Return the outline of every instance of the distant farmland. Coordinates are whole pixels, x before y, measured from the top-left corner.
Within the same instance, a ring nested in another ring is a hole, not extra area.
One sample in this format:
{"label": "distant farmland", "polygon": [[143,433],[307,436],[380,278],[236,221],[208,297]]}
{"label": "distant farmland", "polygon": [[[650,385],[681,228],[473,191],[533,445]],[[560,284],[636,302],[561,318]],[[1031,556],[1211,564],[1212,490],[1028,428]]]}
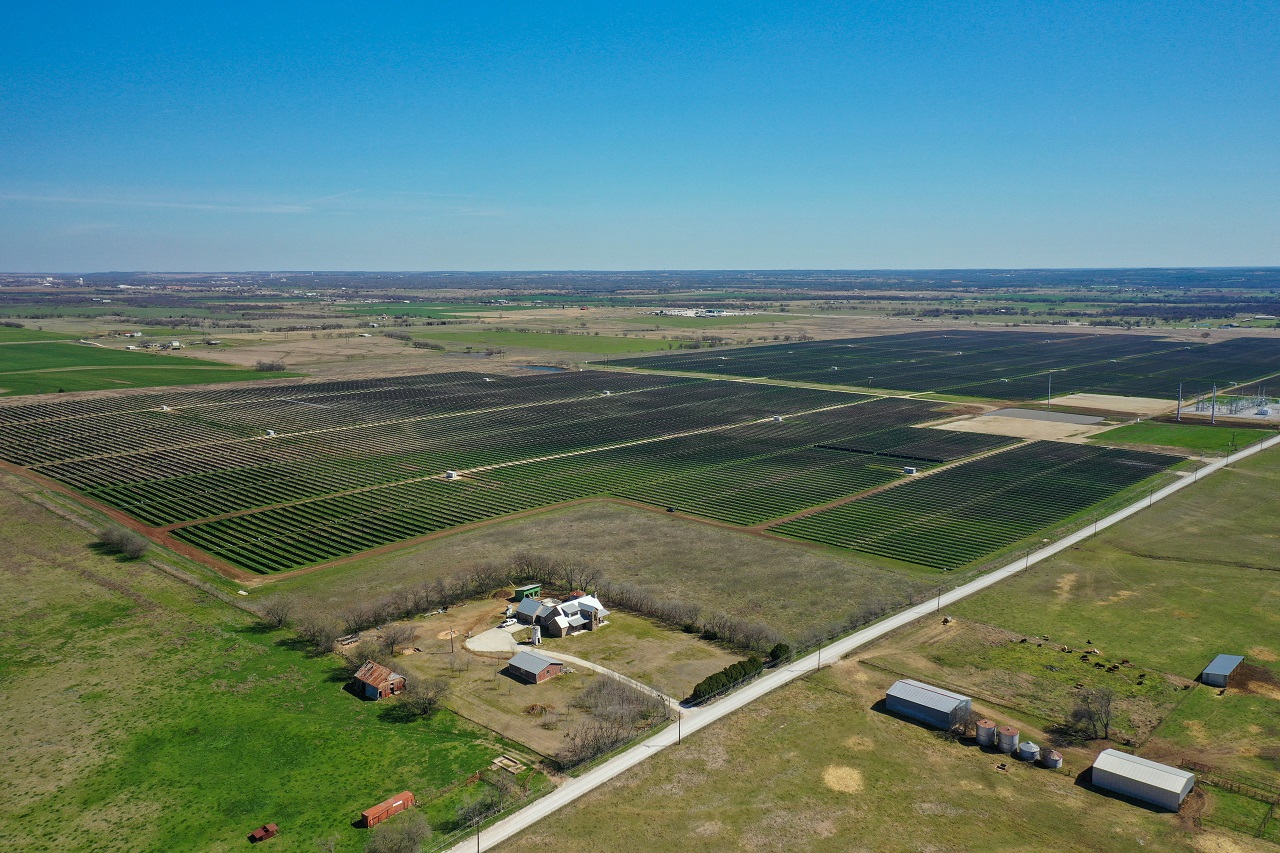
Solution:
{"label": "distant farmland", "polygon": [[1280,340],[1265,338],[1239,338],[1219,343],[1187,343],[1150,336],[1043,332],[946,330],[838,340],[790,343],[611,360],[616,365],[647,369],[788,380],[867,388],[939,392],[983,398],[1020,400],[1041,398],[1047,392],[1051,373],[1054,395],[1082,392],[1175,399],[1181,382],[1187,396],[1208,392],[1215,383],[1221,388],[1268,377],[1280,371]]}
{"label": "distant farmland", "polygon": [[[488,376],[469,372],[250,387],[141,393],[105,399],[0,406],[0,456],[130,515],[151,535],[200,549],[241,570],[266,574],[311,566],[468,524],[584,498],[612,497],[761,531],[774,524],[781,533],[939,568],[969,564],[1160,472],[1172,457],[1044,443],[1019,450],[1016,438],[913,428],[953,413],[945,403],[773,385],[638,374],[579,371],[527,376]],[[870,513],[890,524],[911,523],[917,548],[884,549],[881,537],[858,534]],[[983,497],[972,518],[954,515],[953,481]],[[1061,464],[1028,461],[1056,454],[1094,459]],[[1019,511],[1041,491],[1062,497],[1041,501],[1033,515]],[[922,472],[921,481],[879,492],[904,479],[906,467]],[[903,505],[932,494],[908,520]],[[958,465],[933,478],[927,472],[942,464]],[[997,522],[1000,514],[1024,516],[1018,522]],[[1020,492],[999,485],[1026,480]],[[928,507],[940,500],[951,515]]]}
{"label": "distant farmland", "polygon": [[0,347],[0,395],[16,395],[206,383],[285,377],[297,374],[265,374],[241,367],[193,358],[121,350],[52,340],[63,336],[25,329],[5,329],[0,341],[20,339],[35,334],[42,342],[6,344]]}

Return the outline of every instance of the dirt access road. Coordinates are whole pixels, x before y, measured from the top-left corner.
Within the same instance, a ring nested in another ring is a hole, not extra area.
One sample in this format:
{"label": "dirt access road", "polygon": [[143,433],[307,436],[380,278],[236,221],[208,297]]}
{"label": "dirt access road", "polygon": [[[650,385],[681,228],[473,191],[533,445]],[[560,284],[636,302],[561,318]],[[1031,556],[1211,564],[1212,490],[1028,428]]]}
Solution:
{"label": "dirt access road", "polygon": [[923,604],[915,606],[834,642],[824,648],[781,669],[774,670],[711,705],[684,710],[676,726],[669,726],[581,776],[569,780],[549,794],[450,848],[449,853],[486,850],[510,838],[559,809],[664,749],[680,742],[684,733],[693,733],[802,676],[821,668],[823,659],[829,664],[897,629],[1000,582],[1032,565],[1070,548],[1097,532],[1121,521],[1209,475],[1240,460],[1280,443],[1280,436],[1275,436],[1207,466],[1075,533]]}

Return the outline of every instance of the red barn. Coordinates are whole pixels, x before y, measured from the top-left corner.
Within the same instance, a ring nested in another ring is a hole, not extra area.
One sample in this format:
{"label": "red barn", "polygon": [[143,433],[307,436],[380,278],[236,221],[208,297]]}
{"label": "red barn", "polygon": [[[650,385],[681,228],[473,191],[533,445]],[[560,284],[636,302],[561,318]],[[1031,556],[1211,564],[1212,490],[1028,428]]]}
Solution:
{"label": "red barn", "polygon": [[416,801],[412,792],[406,791],[362,812],[361,825],[368,828],[372,827],[392,816],[416,805]]}
{"label": "red barn", "polygon": [[273,823],[268,823],[259,828],[252,831],[249,835],[249,839],[250,843],[257,843],[274,837],[278,834],[279,830],[278,826]]}
{"label": "red barn", "polygon": [[372,661],[368,661],[357,670],[354,677],[359,686],[360,692],[369,699],[376,700],[400,693],[405,689],[405,677],[394,672],[387,667]]}
{"label": "red barn", "polygon": [[530,684],[538,684],[560,674],[563,668],[562,662],[531,651],[522,650],[508,661],[508,670],[515,677]]}

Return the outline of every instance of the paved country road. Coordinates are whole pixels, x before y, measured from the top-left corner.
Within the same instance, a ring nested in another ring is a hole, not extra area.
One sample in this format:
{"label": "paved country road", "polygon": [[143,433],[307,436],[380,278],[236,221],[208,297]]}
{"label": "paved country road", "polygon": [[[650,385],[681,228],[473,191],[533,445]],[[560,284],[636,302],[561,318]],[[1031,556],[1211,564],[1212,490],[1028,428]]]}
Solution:
{"label": "paved country road", "polygon": [[569,780],[547,795],[450,848],[449,853],[490,849],[662,750],[675,744],[681,736],[691,734],[804,675],[817,670],[823,661],[829,665],[845,655],[919,618],[996,584],[1040,561],[1078,544],[1097,531],[1117,523],[1228,465],[1280,443],[1280,436],[1275,436],[1213,463],[1177,481],[1073,534],[959,587],[831,643],[820,651],[795,661],[787,667],[773,670],[711,705],[686,710],[679,722],[648,738],[580,776]]}

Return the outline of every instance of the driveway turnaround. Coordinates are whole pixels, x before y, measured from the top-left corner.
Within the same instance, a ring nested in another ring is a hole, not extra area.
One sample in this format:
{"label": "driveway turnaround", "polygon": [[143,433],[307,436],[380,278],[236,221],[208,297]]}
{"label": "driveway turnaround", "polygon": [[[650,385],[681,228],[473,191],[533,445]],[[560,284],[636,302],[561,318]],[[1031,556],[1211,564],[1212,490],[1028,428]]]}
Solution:
{"label": "driveway turnaround", "polygon": [[830,665],[851,652],[913,621],[996,584],[1040,561],[1072,547],[1100,530],[1119,522],[1211,474],[1240,460],[1280,443],[1280,436],[1275,436],[1204,467],[1077,532],[963,585],[845,637],[785,667],[773,670],[712,704],[684,711],[677,725],[670,726],[578,777],[572,778],[552,792],[451,848],[449,853],[465,853],[492,848],[660,751],[677,743],[684,734],[691,734],[804,675],[817,670],[824,663]]}

